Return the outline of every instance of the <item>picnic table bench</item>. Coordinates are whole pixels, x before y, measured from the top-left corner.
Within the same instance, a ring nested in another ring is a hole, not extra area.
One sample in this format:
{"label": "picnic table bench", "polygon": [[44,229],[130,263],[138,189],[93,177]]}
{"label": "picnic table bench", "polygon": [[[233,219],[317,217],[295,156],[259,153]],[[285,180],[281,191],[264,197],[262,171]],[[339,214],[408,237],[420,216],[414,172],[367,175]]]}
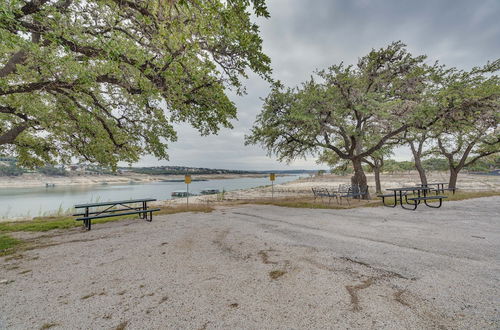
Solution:
{"label": "picnic table bench", "polygon": [[328,198],[330,204],[331,199],[334,198],[336,199],[338,203],[342,204],[342,198],[346,198],[349,205],[349,198],[360,198],[364,196],[367,192],[367,186],[365,189],[361,189],[357,186],[347,185],[341,184],[336,191],[331,189],[320,187],[315,187],[311,188],[314,196],[315,201],[319,196],[322,200],[324,198]]}
{"label": "picnic table bench", "polygon": [[329,199],[329,204],[332,198],[337,198],[337,194],[335,192],[331,191],[326,188],[318,187],[313,187],[311,188],[314,196],[314,202],[319,196],[322,200],[324,197]]}
{"label": "picnic table bench", "polygon": [[342,202],[342,198],[346,198],[348,205],[350,205],[349,200],[349,198],[358,199],[360,200],[363,196],[367,194],[368,188],[369,187],[365,187],[364,189],[361,188],[357,185],[339,185],[339,192],[338,190],[339,197]]}
{"label": "picnic table bench", "polygon": [[[136,214],[139,214],[141,218],[147,221],[152,221],[152,213],[161,210],[158,208],[148,208],[147,203],[157,199],[147,198],[145,199],[140,199],[115,201],[95,203],[79,204],[75,205],[75,209],[83,209],[85,210],[72,215],[76,217],[75,221],[83,221],[84,225],[87,230],[91,230],[91,222],[93,219],[97,219],[120,216]],[[103,207],[105,208],[101,210],[90,210],[93,208]],[[141,204],[138,207],[137,204]],[[149,214],[149,220],[148,217],[148,212]]]}

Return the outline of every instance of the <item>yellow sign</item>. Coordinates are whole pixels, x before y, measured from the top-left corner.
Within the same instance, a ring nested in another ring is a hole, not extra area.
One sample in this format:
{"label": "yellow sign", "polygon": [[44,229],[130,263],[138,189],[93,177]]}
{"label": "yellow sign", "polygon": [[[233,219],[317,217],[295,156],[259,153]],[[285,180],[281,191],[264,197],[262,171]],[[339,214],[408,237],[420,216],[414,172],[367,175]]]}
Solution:
{"label": "yellow sign", "polygon": [[275,173],[270,173],[270,181],[275,181]]}
{"label": "yellow sign", "polygon": [[185,175],[185,182],[186,184],[190,184],[191,182],[191,175]]}

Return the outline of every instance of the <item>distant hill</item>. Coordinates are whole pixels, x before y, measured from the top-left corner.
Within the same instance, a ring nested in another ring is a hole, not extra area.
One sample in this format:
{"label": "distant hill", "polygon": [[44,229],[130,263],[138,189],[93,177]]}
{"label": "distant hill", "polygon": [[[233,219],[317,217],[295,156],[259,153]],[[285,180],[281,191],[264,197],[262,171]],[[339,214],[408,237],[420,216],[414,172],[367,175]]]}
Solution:
{"label": "distant hill", "polygon": [[266,174],[270,173],[285,174],[296,174],[310,172],[316,172],[318,171],[304,170],[270,170],[262,171],[240,170],[221,169],[201,168],[190,167],[180,166],[159,166],[157,167],[135,167],[119,168],[123,172],[131,172],[152,175],[169,175],[200,174]]}
{"label": "distant hill", "polygon": [[113,173],[110,169],[97,166],[83,164],[79,164],[63,166],[48,166],[37,168],[33,170],[29,170],[17,166],[17,162],[15,158],[5,157],[0,157],[0,176],[18,176],[28,172],[35,173],[39,173],[51,176],[82,175],[106,174],[110,175],[130,172],[151,175],[180,175],[189,174],[196,175],[219,174],[266,174],[270,173],[283,174],[317,173],[317,170],[263,170],[261,171],[201,168],[182,166],[167,166],[145,167],[119,167],[117,173]]}

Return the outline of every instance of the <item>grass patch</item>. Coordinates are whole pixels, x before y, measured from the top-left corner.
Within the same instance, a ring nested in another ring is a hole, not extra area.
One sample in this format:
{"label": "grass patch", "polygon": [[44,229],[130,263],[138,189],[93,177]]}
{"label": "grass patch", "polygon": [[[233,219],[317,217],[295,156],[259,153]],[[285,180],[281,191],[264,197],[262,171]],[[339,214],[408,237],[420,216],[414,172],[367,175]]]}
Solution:
{"label": "grass patch", "polygon": [[[0,232],[14,232],[18,231],[39,232],[43,232],[58,229],[67,229],[82,226],[82,221],[75,221],[75,218],[66,216],[62,217],[41,217],[26,221],[0,222]],[[131,217],[123,216],[124,217],[119,217],[104,219],[93,220],[92,223],[104,223],[106,222],[122,220]]]}
{"label": "grass patch", "polygon": [[208,213],[213,212],[214,208],[207,205],[201,204],[193,204],[188,206],[184,205],[166,207],[162,207],[160,211],[153,214],[156,215],[164,215],[180,213],[187,212],[204,213]]}
{"label": "grass patch", "polygon": [[40,330],[49,329],[51,328],[60,325],[57,323],[47,323],[43,324],[40,328]]}
{"label": "grass patch", "polygon": [[[43,232],[58,229],[67,229],[82,226],[82,221],[75,221],[75,218],[70,216],[61,216],[59,217],[39,217],[32,220],[24,221],[0,222],[0,232],[17,232],[21,231],[30,232]],[[213,208],[203,205],[192,205],[190,206],[166,207],[161,208],[161,211],[153,213],[155,215],[162,215],[186,212],[203,212],[205,213],[213,211]],[[126,219],[137,218],[139,215],[130,215],[126,216],[120,216],[109,218],[92,220],[92,224],[96,224],[122,220]]]}
{"label": "grass patch", "polygon": [[347,200],[343,200],[341,205],[334,200],[329,203],[326,201],[322,201],[319,199],[316,200],[312,197],[288,197],[286,198],[264,199],[253,200],[249,200],[242,203],[245,204],[272,205],[276,206],[296,208],[323,209],[348,209],[362,207],[368,207],[379,206],[383,204],[378,200],[350,200],[348,205]]}
{"label": "grass patch", "polygon": [[15,249],[15,247],[23,243],[23,241],[18,239],[13,238],[7,235],[0,235],[0,256],[6,254],[7,254]]}

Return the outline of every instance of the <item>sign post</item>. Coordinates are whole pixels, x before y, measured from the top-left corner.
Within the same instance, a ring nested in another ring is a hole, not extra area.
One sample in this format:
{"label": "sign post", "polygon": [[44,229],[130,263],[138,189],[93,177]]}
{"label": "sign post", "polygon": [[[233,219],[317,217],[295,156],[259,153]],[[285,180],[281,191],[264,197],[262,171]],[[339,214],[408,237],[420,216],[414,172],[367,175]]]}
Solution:
{"label": "sign post", "polygon": [[272,199],[274,199],[274,185],[275,177],[275,173],[270,173],[270,180],[272,184]]}
{"label": "sign post", "polygon": [[187,206],[189,206],[189,185],[191,182],[191,175],[185,175],[185,182],[187,186],[187,196],[186,194],[187,200]]}

